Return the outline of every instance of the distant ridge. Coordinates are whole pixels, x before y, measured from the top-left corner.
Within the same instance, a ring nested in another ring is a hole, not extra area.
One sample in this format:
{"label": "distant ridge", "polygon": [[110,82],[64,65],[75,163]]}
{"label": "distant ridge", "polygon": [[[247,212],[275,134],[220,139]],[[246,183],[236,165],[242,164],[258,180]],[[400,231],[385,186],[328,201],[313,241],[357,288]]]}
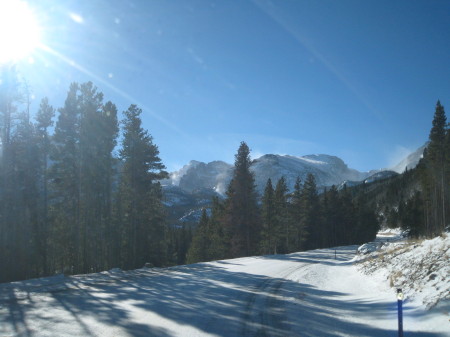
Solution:
{"label": "distant ridge", "polygon": [[[285,155],[280,155],[268,154],[252,161],[251,171],[255,174],[255,183],[259,192],[263,191],[267,181],[270,177],[274,184],[283,176],[286,180],[288,188],[292,190],[298,176],[303,182],[309,173],[315,176],[318,187],[337,185],[344,181],[361,181],[379,171],[362,172],[349,168],[342,159],[335,156],[322,154],[316,155],[308,155],[300,157]],[[222,195],[226,192],[227,187],[231,179],[233,171],[233,165],[220,161],[214,161],[209,163],[205,163],[196,161],[191,161],[179,170],[171,173],[170,178],[162,181],[162,184],[168,186],[176,186],[183,190],[191,193],[198,190],[209,189],[214,191]]]}
{"label": "distant ridge", "polygon": [[[391,175],[388,171],[402,173],[406,168],[411,169],[415,167],[423,155],[426,144],[409,155],[392,168],[362,172],[348,167],[346,163],[339,157],[325,154],[317,154],[301,156],[266,154],[257,159],[253,160],[251,169],[254,173],[257,189],[261,194],[269,177],[274,184],[283,176],[289,189],[293,189],[297,177],[304,181],[309,173],[313,174],[316,179],[316,183],[319,188],[334,185],[339,185],[346,181],[355,184],[369,179],[371,181]],[[164,186],[176,186],[189,193],[207,189],[215,191],[219,194],[224,195],[233,173],[233,165],[222,161],[214,161],[207,163],[192,160],[179,170],[171,173],[169,178],[162,181]]]}
{"label": "distant ridge", "polygon": [[[381,170],[372,170],[368,172],[362,172],[348,167],[346,163],[339,157],[325,154],[306,155],[301,157],[285,155],[266,154],[252,162],[251,169],[254,173],[256,186],[258,193],[262,194],[268,179],[275,185],[281,177],[285,178],[289,190],[293,191],[295,182],[298,176],[304,183],[309,172],[314,175],[319,190],[332,185],[342,188],[344,185],[353,186],[366,182],[366,183],[394,176],[403,171],[406,166],[409,170],[416,166],[423,153],[425,145],[404,159],[393,168]],[[161,181],[164,191],[164,203],[168,208],[169,222],[175,225],[182,223],[197,223],[201,215],[201,209],[210,204],[213,196],[224,197],[233,173],[234,165],[221,161],[214,161],[207,163],[192,160],[180,169],[171,173],[169,178]]]}

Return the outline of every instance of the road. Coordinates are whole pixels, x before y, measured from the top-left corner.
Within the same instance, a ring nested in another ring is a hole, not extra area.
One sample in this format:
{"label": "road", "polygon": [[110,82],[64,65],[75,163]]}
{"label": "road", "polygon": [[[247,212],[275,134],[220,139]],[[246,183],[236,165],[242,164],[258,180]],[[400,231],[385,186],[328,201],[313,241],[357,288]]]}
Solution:
{"label": "road", "polygon": [[[293,254],[243,258],[162,269],[143,269],[126,272],[118,270],[82,276],[58,277],[0,285],[0,336],[161,336],[230,336],[312,336],[357,336],[362,337],[397,336],[396,303],[394,292],[386,286],[359,273],[350,261],[354,255],[356,246],[349,246],[336,249],[325,249]],[[434,337],[443,335],[416,326],[407,333],[409,337]],[[414,308],[405,307],[406,328],[414,323]]]}

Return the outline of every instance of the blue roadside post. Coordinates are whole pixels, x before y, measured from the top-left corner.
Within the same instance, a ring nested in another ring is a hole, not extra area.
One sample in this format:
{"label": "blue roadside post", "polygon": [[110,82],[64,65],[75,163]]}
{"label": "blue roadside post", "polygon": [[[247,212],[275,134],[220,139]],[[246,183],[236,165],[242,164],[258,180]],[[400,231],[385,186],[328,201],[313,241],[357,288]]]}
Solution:
{"label": "blue roadside post", "polygon": [[397,291],[397,295],[398,313],[398,335],[399,337],[403,337],[403,321],[402,304],[404,295],[403,294],[402,289],[398,288]]}

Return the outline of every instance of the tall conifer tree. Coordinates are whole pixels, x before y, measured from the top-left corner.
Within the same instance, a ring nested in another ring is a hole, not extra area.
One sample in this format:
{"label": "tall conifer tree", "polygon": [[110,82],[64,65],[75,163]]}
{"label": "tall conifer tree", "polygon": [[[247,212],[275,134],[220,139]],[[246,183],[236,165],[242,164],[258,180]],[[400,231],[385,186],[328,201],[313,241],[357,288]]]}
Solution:
{"label": "tall conifer tree", "polygon": [[305,227],[306,231],[309,235],[306,244],[307,249],[312,249],[318,247],[320,241],[320,237],[321,233],[319,219],[320,221],[320,207],[316,184],[315,179],[313,175],[309,173],[307,177],[303,186],[302,193],[302,220]]}
{"label": "tall conifer tree", "polygon": [[[81,235],[81,254],[82,268],[83,272],[93,271],[97,271],[102,269],[100,265],[104,257],[102,250],[105,241],[102,234],[102,203],[104,187],[103,186],[103,177],[109,173],[109,169],[105,168],[100,165],[104,159],[105,154],[102,147],[104,141],[104,137],[102,121],[103,113],[103,94],[90,82],[80,84],[78,102],[80,114],[79,119],[80,128],[79,149],[79,169],[78,173],[79,187],[79,223]],[[110,152],[105,156],[111,156]]]}
{"label": "tall conifer tree", "polygon": [[270,177],[266,184],[262,201],[262,205],[261,209],[262,215],[261,224],[262,222],[261,235],[261,252],[264,254],[276,254],[277,252],[276,233],[275,235],[276,227],[276,215],[274,195],[274,191]]}
{"label": "tall conifer tree", "polygon": [[11,138],[11,158],[14,169],[11,176],[11,181],[13,188],[10,195],[11,201],[13,202],[11,210],[14,215],[9,224],[13,227],[15,239],[12,243],[16,246],[14,250],[15,260],[13,265],[15,270],[15,278],[21,279],[30,277],[38,273],[37,263],[40,259],[34,253],[36,245],[36,240],[38,232],[38,201],[39,196],[38,185],[39,173],[37,164],[38,160],[34,128],[29,120],[29,116],[27,112],[23,112],[16,117],[18,117],[17,124]]}
{"label": "tall conifer tree", "polygon": [[445,144],[446,136],[446,126],[447,126],[444,108],[438,100],[436,106],[429,137],[428,153],[429,169],[429,180],[431,184],[430,194],[432,213],[430,214],[433,226],[431,235],[435,235],[443,231],[446,223],[446,199],[445,199],[448,182],[446,182],[445,167],[445,162],[446,156],[445,152],[446,148]]}
{"label": "tall conifer tree", "polygon": [[325,241],[325,245],[330,246],[336,246],[338,242],[337,237],[337,232],[342,221],[343,221],[342,216],[341,204],[338,191],[334,184],[330,189],[324,192],[323,218],[325,232],[327,233]]}
{"label": "tall conifer tree", "polygon": [[209,250],[209,258],[212,260],[224,259],[227,255],[227,239],[224,228],[221,221],[222,221],[224,214],[224,205],[216,195],[212,200],[211,215],[209,219],[210,236],[211,244]]}
{"label": "tall conifer tree", "polygon": [[230,249],[231,257],[248,256],[256,253],[258,249],[260,228],[258,214],[257,199],[253,174],[250,170],[251,163],[250,156],[250,150],[248,145],[242,141],[235,157],[235,165],[233,177],[229,185],[225,210],[225,224],[230,240]]}
{"label": "tall conifer tree", "polygon": [[17,226],[15,226],[16,217],[14,213],[15,207],[16,187],[14,184],[14,164],[12,154],[12,136],[14,128],[14,121],[17,116],[18,109],[21,99],[21,93],[19,87],[18,75],[15,67],[4,66],[0,68],[0,138],[1,144],[0,167],[0,254],[0,269],[2,272],[0,275],[0,281],[6,281],[14,279],[16,271],[14,264],[14,256]]}
{"label": "tall conifer tree", "polygon": [[288,205],[287,196],[288,190],[285,178],[281,177],[278,181],[274,192],[274,196],[276,215],[276,220],[278,231],[276,236],[278,243],[280,253],[286,253],[291,252],[292,247],[291,242],[292,238],[291,223],[289,218],[288,209]]}
{"label": "tall conifer tree", "polygon": [[301,181],[300,177],[297,177],[292,195],[291,202],[289,207],[290,211],[290,221],[292,225],[294,233],[294,250],[299,251],[304,250],[305,242],[309,234],[306,230],[303,219],[302,187]]}
{"label": "tall conifer tree", "polygon": [[79,85],[73,82],[70,87],[63,107],[58,110],[59,114],[54,133],[50,157],[53,162],[49,173],[51,181],[52,197],[52,203],[50,216],[52,217],[52,251],[54,258],[52,269],[62,271],[68,269],[74,272],[83,272],[80,258],[81,236],[79,223],[80,195],[80,189],[79,172],[80,168],[79,153],[79,122],[80,114],[78,100]]}
{"label": "tall conifer tree", "polygon": [[55,115],[55,109],[48,103],[48,97],[41,100],[39,109],[36,116],[36,122],[35,126],[36,132],[36,143],[38,150],[38,168],[40,173],[39,176],[39,188],[40,192],[39,201],[38,231],[36,239],[37,253],[41,260],[41,268],[43,275],[49,275],[48,262],[48,247],[50,231],[49,233],[48,200],[49,200],[48,191],[48,165],[51,146],[49,130],[48,130],[53,124],[53,119]]}
{"label": "tall conifer tree", "polygon": [[123,166],[119,191],[120,197],[120,222],[123,241],[122,245],[124,264],[128,268],[142,267],[146,261],[158,266],[163,263],[163,255],[165,250],[161,249],[165,240],[165,226],[163,213],[161,185],[156,181],[165,178],[167,174],[159,156],[159,151],[148,131],[143,129],[140,116],[142,112],[136,105],[132,105],[124,112],[123,127],[123,136],[122,147],[119,153]]}
{"label": "tall conifer tree", "polygon": [[192,263],[208,261],[210,260],[209,251],[210,245],[211,245],[209,233],[209,219],[206,212],[206,208],[203,208],[201,218],[198,224],[193,237],[191,245],[187,254],[187,263],[191,264]]}

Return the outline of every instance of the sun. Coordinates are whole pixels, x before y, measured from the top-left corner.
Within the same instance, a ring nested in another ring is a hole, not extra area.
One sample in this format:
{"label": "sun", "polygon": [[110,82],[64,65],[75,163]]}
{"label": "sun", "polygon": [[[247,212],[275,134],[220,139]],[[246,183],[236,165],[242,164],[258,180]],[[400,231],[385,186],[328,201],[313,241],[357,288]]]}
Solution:
{"label": "sun", "polygon": [[30,55],[35,48],[40,44],[40,28],[33,12],[26,2],[19,0],[0,0],[0,64],[17,61]]}

